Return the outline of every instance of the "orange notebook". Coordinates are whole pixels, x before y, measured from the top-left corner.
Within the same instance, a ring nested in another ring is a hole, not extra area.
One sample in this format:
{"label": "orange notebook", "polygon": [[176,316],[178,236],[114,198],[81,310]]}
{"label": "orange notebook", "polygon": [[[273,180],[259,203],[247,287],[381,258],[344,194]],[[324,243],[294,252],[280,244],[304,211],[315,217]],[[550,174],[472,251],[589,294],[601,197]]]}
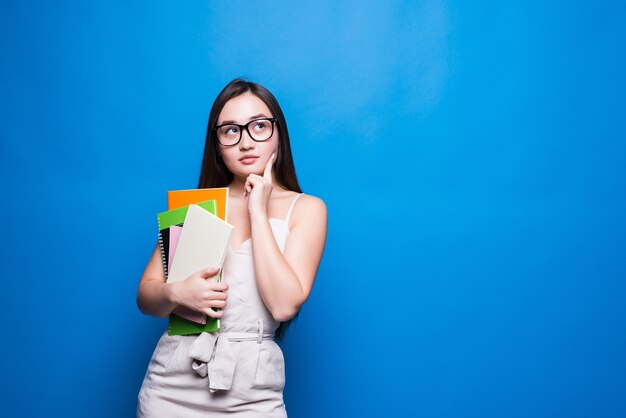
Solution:
{"label": "orange notebook", "polygon": [[217,216],[222,220],[227,221],[228,188],[211,188],[207,189],[194,189],[182,190],[168,191],[168,210],[170,210],[189,205],[190,204],[194,204],[208,200],[215,200],[217,205]]}

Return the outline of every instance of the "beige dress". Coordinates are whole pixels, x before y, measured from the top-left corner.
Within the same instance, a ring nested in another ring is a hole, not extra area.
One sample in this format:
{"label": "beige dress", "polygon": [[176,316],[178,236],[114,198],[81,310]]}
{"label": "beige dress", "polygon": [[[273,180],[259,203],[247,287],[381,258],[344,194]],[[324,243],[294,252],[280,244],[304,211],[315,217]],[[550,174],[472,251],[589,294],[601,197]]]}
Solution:
{"label": "beige dress", "polygon": [[[287,417],[283,399],[283,390],[285,382],[284,360],[281,348],[274,342],[274,334],[279,324],[267,309],[260,296],[256,284],[252,254],[252,243],[249,238],[238,248],[228,250],[223,269],[223,278],[229,285],[227,305],[219,332],[187,336],[168,336],[166,331],[161,337],[150,361],[138,398],[137,417],[210,417],[225,416],[241,418],[251,417]],[[293,199],[285,220],[271,218],[269,221],[279,248],[283,251],[289,231],[288,226],[292,211],[300,194]]]}

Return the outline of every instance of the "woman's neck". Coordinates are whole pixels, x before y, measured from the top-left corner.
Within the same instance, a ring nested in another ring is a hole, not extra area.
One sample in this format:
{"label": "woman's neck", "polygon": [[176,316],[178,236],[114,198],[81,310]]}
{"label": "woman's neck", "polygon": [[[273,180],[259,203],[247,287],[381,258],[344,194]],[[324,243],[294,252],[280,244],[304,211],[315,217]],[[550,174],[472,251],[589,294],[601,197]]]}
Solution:
{"label": "woman's neck", "polygon": [[232,181],[228,186],[229,190],[229,195],[233,197],[243,197],[244,195],[244,191],[245,179],[235,176]]}

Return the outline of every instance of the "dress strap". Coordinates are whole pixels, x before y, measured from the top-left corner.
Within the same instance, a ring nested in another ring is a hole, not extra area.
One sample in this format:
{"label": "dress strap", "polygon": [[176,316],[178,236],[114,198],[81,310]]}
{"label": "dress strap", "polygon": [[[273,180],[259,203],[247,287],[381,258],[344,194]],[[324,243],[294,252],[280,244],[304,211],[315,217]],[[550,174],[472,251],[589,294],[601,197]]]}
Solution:
{"label": "dress strap", "polygon": [[300,193],[293,199],[287,214],[286,219],[286,224],[289,225],[290,218],[294,207],[296,202],[304,193]]}

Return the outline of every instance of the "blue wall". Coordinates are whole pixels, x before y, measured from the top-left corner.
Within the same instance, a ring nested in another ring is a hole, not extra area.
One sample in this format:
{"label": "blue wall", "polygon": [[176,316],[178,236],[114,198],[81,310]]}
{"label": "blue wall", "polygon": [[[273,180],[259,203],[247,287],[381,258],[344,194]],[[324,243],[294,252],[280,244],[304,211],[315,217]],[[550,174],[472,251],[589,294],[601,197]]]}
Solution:
{"label": "blue wall", "polygon": [[286,403],[291,417],[622,417],[626,415],[626,220],[626,110],[625,7],[622,1],[522,1],[310,2],[188,1],[154,2],[24,2],[3,0],[0,7],[0,153],[3,277],[0,298],[4,319],[1,359],[0,408],[5,416],[133,416],[140,382],[165,320],[142,316],[135,305],[136,285],[155,243],[155,214],[166,207],[166,190],[196,187],[208,111],[215,96],[229,80],[242,74],[269,87],[279,99],[288,120],[299,178],[305,191],[323,198],[330,209],[328,244],[313,293],[283,344],[287,361]]}

